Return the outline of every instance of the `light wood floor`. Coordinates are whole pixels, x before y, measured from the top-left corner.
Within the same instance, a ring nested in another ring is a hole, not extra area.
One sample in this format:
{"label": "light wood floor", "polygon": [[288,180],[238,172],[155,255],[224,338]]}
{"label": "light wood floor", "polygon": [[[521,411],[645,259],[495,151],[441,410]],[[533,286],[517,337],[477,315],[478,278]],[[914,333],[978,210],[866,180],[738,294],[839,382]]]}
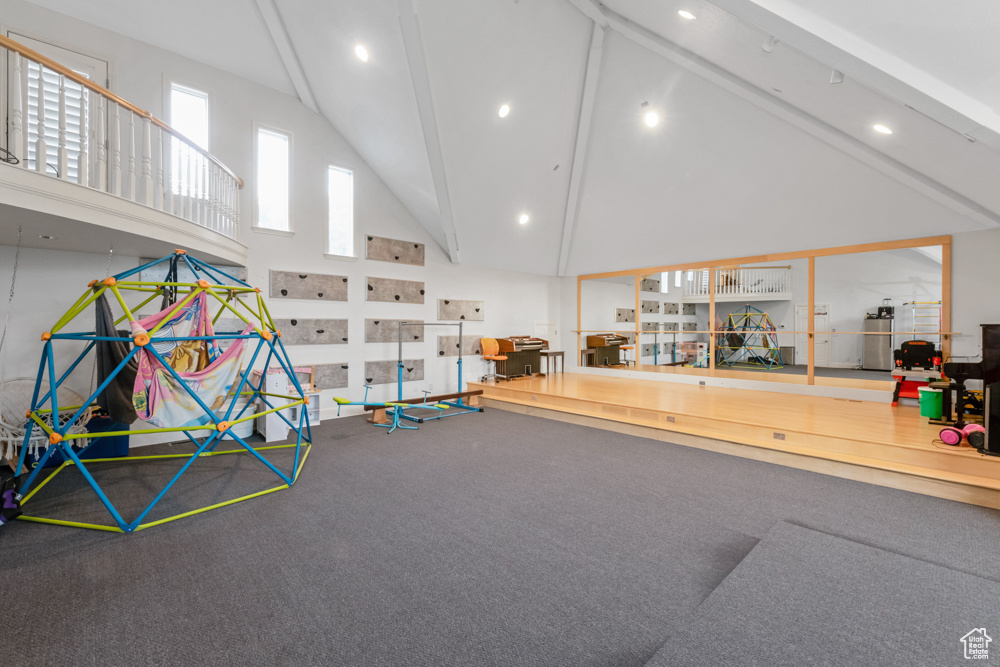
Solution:
{"label": "light wood floor", "polygon": [[[670,374],[693,375],[765,382],[774,382],[802,385],[808,384],[807,375],[784,373],[771,373],[761,370],[719,369],[697,368],[688,366],[680,367],[646,364],[640,364],[627,367],[623,366],[613,367],[625,371],[629,370]],[[877,391],[892,391],[893,381],[890,375],[886,374],[885,379],[881,380],[816,375],[814,381],[815,386],[872,390]]]}
{"label": "light wood floor", "polygon": [[[581,374],[567,373],[502,382],[470,383],[470,388],[483,389],[486,404],[569,421],[568,415],[576,415],[591,425],[620,431],[623,424],[666,434],[659,439],[670,440],[675,432],[787,454],[877,470],[920,479],[926,483],[908,485],[896,482],[889,485],[1000,508],[1000,457],[987,457],[966,446],[953,448],[936,441],[940,427],[928,424],[916,406],[903,405],[893,408],[890,404]],[[872,479],[834,469],[822,471],[849,477]],[[788,464],[815,469],[815,465]]]}

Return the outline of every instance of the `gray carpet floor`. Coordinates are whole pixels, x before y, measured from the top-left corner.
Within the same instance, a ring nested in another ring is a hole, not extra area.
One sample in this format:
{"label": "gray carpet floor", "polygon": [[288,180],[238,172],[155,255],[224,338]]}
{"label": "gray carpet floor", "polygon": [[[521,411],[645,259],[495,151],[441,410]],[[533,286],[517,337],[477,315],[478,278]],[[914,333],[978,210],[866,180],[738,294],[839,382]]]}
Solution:
{"label": "gray carpet floor", "polygon": [[776,525],[649,662],[646,667],[686,667],[724,665],[755,667],[797,667],[801,665],[862,666],[960,665],[965,659],[961,637],[985,625],[1000,638],[1000,583],[784,522]]}
{"label": "gray carpet floor", "polygon": [[[624,666],[643,666],[776,524],[786,521],[1000,582],[1000,512],[670,444],[497,411],[425,423],[419,430],[387,434],[357,418],[332,421],[315,430],[317,444],[294,488],[128,536],[17,522],[0,530],[0,588],[3,665],[369,665]],[[231,458],[197,460],[194,475],[177,489],[172,510],[219,497],[221,484],[242,492],[251,484],[232,469],[200,470]],[[165,480],[171,470],[137,465],[108,491],[132,502]],[[66,509],[85,515],[88,495],[79,492]],[[250,460],[229,463],[251,472]],[[57,499],[49,498],[47,510],[59,510]]]}

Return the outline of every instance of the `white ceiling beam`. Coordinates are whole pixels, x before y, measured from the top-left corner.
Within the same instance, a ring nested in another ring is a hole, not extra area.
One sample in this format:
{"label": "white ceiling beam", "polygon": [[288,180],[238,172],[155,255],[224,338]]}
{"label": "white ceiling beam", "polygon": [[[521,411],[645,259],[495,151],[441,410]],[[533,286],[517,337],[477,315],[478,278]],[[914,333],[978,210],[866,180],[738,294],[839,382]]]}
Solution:
{"label": "white ceiling beam", "polygon": [[995,212],[908,166],[880,152],[859,140],[761,89],[691,52],[608,9],[594,0],[568,0],[587,16],[594,11],[601,13],[610,28],[639,45],[698,75],[779,118],[868,166],[987,228],[1000,227],[1000,214]]}
{"label": "white ceiling beam", "polygon": [[581,187],[592,118],[595,104],[596,92],[603,56],[603,43],[607,28],[595,21],[592,30],[592,35],[586,68],[584,84],[579,108],[569,187],[565,209],[561,242],[557,270],[557,275],[561,276],[565,274],[578,213],[578,209],[581,193]]}
{"label": "white ceiling beam", "polygon": [[447,181],[441,142],[435,115],[427,65],[415,0],[398,0],[401,29],[426,147],[443,230],[445,234],[449,258],[454,263],[459,263],[459,246]]}
{"label": "white ceiling beam", "polygon": [[255,0],[266,28],[270,35],[296,92],[301,102],[313,112],[319,113],[319,109],[306,76],[282,20],[274,0]]}
{"label": "white ceiling beam", "polygon": [[850,33],[795,2],[784,0],[708,0],[713,4],[742,20],[778,38],[783,42],[859,82],[927,116],[967,138],[985,131],[1000,132],[1000,111],[972,98],[896,56]]}
{"label": "white ceiling beam", "polygon": [[598,26],[603,29],[609,28],[609,22],[607,17],[604,13],[604,8],[599,2],[587,0],[569,0],[572,5],[579,11],[592,20]]}

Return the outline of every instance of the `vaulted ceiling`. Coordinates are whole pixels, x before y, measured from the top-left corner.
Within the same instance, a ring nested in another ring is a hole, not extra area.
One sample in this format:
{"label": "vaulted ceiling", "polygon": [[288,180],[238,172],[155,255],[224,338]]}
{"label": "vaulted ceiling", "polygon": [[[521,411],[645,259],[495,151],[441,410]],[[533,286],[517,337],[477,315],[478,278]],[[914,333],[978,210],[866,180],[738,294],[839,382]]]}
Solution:
{"label": "vaulted ceiling", "polygon": [[[154,0],[30,0],[38,4],[296,95],[340,131],[452,259],[467,264],[563,275],[966,231],[1000,226],[1000,47],[1000,6],[993,0],[880,0],[481,0],[262,0],[174,1],[165,13]],[[652,129],[641,122],[651,108],[663,119]],[[363,63],[353,53],[363,43],[372,57]],[[873,131],[875,123],[891,127],[891,136]],[[502,104],[511,106],[507,118],[497,116]]]}

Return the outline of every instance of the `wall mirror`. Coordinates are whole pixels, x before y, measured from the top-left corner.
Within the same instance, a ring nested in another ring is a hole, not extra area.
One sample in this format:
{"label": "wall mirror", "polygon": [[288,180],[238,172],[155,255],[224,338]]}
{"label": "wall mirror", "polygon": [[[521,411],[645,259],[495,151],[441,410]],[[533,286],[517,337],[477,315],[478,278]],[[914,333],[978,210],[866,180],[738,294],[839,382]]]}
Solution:
{"label": "wall mirror", "polygon": [[817,376],[851,378],[869,380],[886,380],[894,365],[894,353],[908,341],[925,341],[940,354],[942,346],[943,316],[943,245],[934,245],[820,257],[815,260],[815,372]]}
{"label": "wall mirror", "polygon": [[950,236],[833,248],[579,276],[578,340],[581,365],[613,374],[629,371],[689,374],[884,390],[894,366],[893,354],[906,340],[927,340],[946,360],[950,352]]}

